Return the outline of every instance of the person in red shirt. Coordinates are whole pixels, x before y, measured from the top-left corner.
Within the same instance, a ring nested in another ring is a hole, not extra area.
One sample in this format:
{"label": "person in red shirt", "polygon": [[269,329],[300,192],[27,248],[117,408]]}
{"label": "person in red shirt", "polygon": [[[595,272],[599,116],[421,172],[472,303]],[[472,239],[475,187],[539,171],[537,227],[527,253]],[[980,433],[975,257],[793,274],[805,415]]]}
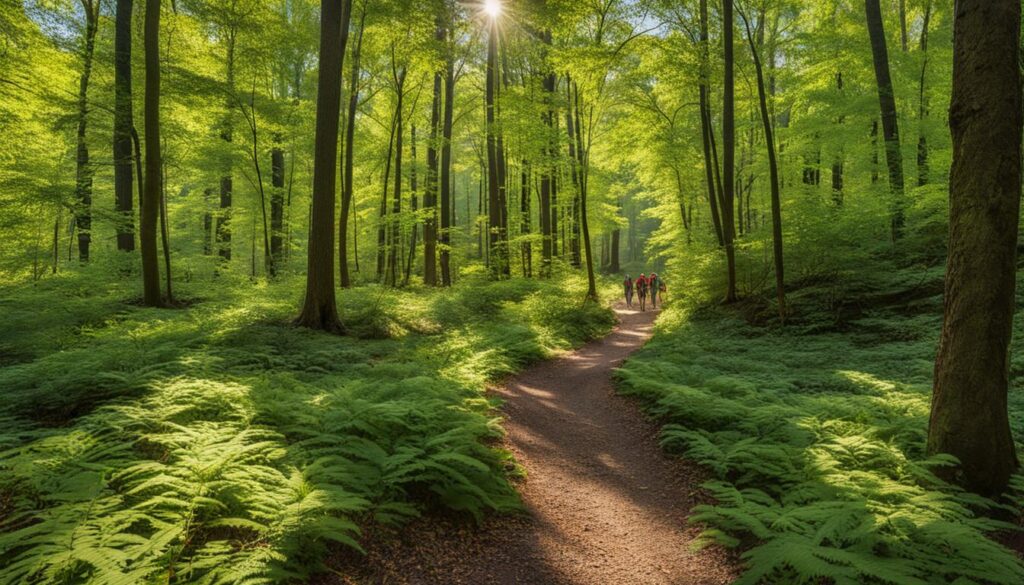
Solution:
{"label": "person in red shirt", "polygon": [[625,298],[627,307],[632,307],[632,302],[634,291],[634,282],[632,278],[627,274],[623,283],[624,289]]}

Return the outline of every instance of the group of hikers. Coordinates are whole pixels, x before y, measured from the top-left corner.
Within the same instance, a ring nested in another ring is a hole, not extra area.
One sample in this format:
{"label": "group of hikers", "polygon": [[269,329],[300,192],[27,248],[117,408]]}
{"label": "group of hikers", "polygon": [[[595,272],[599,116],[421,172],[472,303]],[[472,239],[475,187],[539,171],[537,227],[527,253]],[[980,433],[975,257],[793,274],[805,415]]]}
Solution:
{"label": "group of hikers", "polygon": [[645,312],[647,298],[650,297],[652,309],[657,309],[657,301],[660,294],[664,303],[664,294],[666,291],[666,284],[657,274],[652,272],[649,276],[645,276],[643,272],[637,277],[635,281],[627,274],[623,283],[627,307],[633,308],[633,301],[634,291],[638,297],[640,310]]}

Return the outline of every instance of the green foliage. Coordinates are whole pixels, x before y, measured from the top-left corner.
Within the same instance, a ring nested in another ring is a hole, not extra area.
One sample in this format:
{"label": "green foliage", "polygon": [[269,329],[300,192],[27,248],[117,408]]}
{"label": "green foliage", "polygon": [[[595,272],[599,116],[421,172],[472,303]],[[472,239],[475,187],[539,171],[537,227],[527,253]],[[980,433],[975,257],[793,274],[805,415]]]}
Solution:
{"label": "green foliage", "polygon": [[[87,295],[96,272],[83,270],[23,288],[4,288],[0,332],[22,355],[0,369],[0,383],[8,397],[0,408],[0,583],[277,583],[302,578],[322,568],[326,547],[334,543],[358,550],[362,533],[378,524],[399,524],[429,508],[444,508],[480,519],[485,512],[517,510],[518,497],[506,479],[508,455],[494,446],[502,433],[483,384],[497,376],[606,331],[612,323],[609,310],[564,300],[582,299],[586,284],[579,277],[553,282],[468,282],[449,291],[393,291],[367,286],[342,293],[343,316],[352,331],[372,331],[371,339],[341,338],[295,328],[286,323],[303,284],[297,278],[270,285],[225,279],[192,283],[183,290],[185,297],[210,299],[179,310],[144,310],[123,302],[135,289],[114,286],[105,294]],[[73,310],[63,311],[56,299],[69,299]]]}
{"label": "green foliage", "polygon": [[[858,292],[856,279],[840,282],[848,301],[865,307],[863,314],[842,324],[845,333],[835,333],[834,314],[812,310],[829,294],[823,285],[791,295],[803,320],[784,329],[751,326],[724,309],[672,307],[664,317],[659,334],[620,370],[622,391],[641,397],[650,412],[665,422],[661,436],[664,447],[703,464],[715,478],[705,485],[716,503],[700,506],[691,520],[705,525],[704,542],[743,547],[747,570],[737,583],[838,583],[859,584],[1022,583],[1024,564],[1011,552],[985,535],[1019,527],[988,518],[993,514],[1018,514],[1024,477],[1018,476],[1005,503],[997,503],[965,492],[936,478],[935,469],[954,463],[947,457],[927,458],[924,453],[934,349],[940,325],[939,303],[929,302],[921,313],[913,314],[914,285],[940,276],[935,271],[905,270],[874,282],[872,293]],[[1011,415],[1016,433],[1024,432],[1020,382],[1012,389]],[[891,306],[879,301],[888,297],[900,299]]]}

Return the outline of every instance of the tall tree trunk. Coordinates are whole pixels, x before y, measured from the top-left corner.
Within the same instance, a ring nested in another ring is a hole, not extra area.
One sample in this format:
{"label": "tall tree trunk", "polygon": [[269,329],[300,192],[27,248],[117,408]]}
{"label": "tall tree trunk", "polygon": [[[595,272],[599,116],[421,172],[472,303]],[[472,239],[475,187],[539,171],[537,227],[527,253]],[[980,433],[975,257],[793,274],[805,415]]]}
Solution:
{"label": "tall tree trunk", "polygon": [[[438,156],[438,137],[441,123],[443,92],[443,72],[439,69],[434,73],[431,112],[430,131],[427,154],[427,170],[424,197],[424,207],[427,212],[424,221],[424,283],[429,286],[437,286],[437,265],[438,213],[437,206],[439,161]],[[440,13],[435,22],[435,40],[440,46],[445,42],[446,33]],[[447,207],[442,214],[448,213]]]}
{"label": "tall tree trunk", "polygon": [[567,102],[566,117],[570,171],[573,187],[572,209],[570,215],[572,223],[572,238],[570,242],[571,265],[577,268],[581,266],[580,233],[579,223],[580,205],[580,167],[577,153],[578,143],[576,132],[576,117],[578,113],[574,114],[573,81],[567,73],[566,78],[566,98]]}
{"label": "tall tree trunk", "polygon": [[133,183],[133,151],[131,134],[133,126],[131,49],[133,0],[117,0],[115,18],[114,74],[115,106],[114,116],[113,147],[115,210],[117,214],[117,249],[123,251],[133,251],[135,246],[133,207],[134,194]]}
{"label": "tall tree trunk", "polygon": [[488,193],[488,247],[491,260],[490,265],[492,278],[500,279],[504,272],[503,266],[504,258],[500,249],[501,243],[501,220],[500,177],[498,169],[498,159],[495,110],[497,71],[496,65],[498,46],[498,28],[496,22],[491,21],[488,33],[488,45],[486,69],[485,103],[486,115],[486,134]]}
{"label": "tall tree trunk", "polygon": [[[451,181],[452,151],[451,143],[453,130],[455,83],[455,65],[451,47],[453,32],[448,31],[447,36],[449,45],[446,49],[444,93],[444,105],[440,169],[440,231],[439,235],[441,278],[442,285],[447,287],[452,285],[451,268],[451,230],[454,223],[454,203],[452,195],[453,186]],[[467,192],[467,207],[469,203],[469,196]],[[467,223],[470,218],[467,210]],[[451,16],[445,17],[450,22]]]}
{"label": "tall tree trunk", "polygon": [[896,107],[888,60],[887,47],[879,0],[865,0],[867,23],[871,46],[880,105],[887,164],[888,168],[890,189],[893,200],[891,218],[893,240],[900,238],[904,222],[904,183]]}
{"label": "tall tree trunk", "polygon": [[920,40],[920,51],[922,55],[922,61],[919,82],[919,121],[917,150],[918,186],[927,185],[929,179],[928,148],[926,135],[924,127],[928,116],[928,102],[926,94],[926,80],[929,57],[928,52],[928,38],[932,7],[931,0],[926,3]]}
{"label": "tall tree trunk", "polygon": [[[541,233],[541,250],[542,254],[540,271],[543,277],[550,276],[553,253],[553,228],[552,205],[555,147],[551,144],[554,133],[554,120],[555,114],[553,108],[555,96],[556,77],[553,72],[549,72],[544,75],[543,82],[543,89],[547,109],[543,116],[543,120],[547,128],[547,133],[543,150],[546,160],[544,161],[540,181],[538,214]],[[546,46],[550,46],[552,41],[551,30],[546,30],[543,34],[543,41]]]}
{"label": "tall tree trunk", "polygon": [[[832,179],[832,193],[833,201],[836,206],[842,206],[844,196],[843,192],[844,186],[844,156],[841,144],[838,152],[833,160],[831,177]],[[842,98],[844,89],[842,72],[836,73],[836,88],[840,98]],[[837,121],[838,125],[843,125],[845,121],[845,116],[840,114]]]}
{"label": "tall tree trunk", "polygon": [[89,261],[91,237],[91,210],[93,179],[93,171],[90,165],[90,158],[86,136],[88,117],[88,90],[91,74],[99,15],[99,0],[81,0],[86,19],[86,25],[83,52],[83,69],[79,80],[77,141],[76,156],[76,196],[75,217],[78,234],[79,261],[85,262]]}
{"label": "tall tree trunk", "polygon": [[729,303],[737,301],[737,290],[734,239],[735,239],[735,222],[733,205],[735,200],[735,105],[734,72],[734,46],[733,39],[734,21],[732,0],[723,0],[723,12],[724,75],[723,84],[723,186],[721,206],[723,226],[723,235],[727,260],[727,289],[724,301]]}
{"label": "tall tree trunk", "polygon": [[397,120],[397,116],[393,116],[392,120],[382,185],[382,195],[379,208],[378,239],[376,277],[379,282],[383,282],[385,278],[388,238],[387,224],[388,220],[388,197],[390,185],[390,175],[393,156],[394,143]]}
{"label": "tall tree trunk", "polygon": [[[755,69],[761,118],[764,131],[769,168],[772,217],[773,251],[774,258],[777,302],[780,320],[784,323],[786,318],[786,307],[784,281],[783,237],[782,228],[779,177],[771,115],[769,111],[762,65],[759,53],[758,47],[745,14],[740,13],[744,23]],[[760,14],[762,20],[766,15]]]}
{"label": "tall tree trunk", "polygon": [[334,332],[342,332],[335,299],[334,274],[334,226],[341,88],[341,75],[352,0],[321,0],[321,23],[313,179],[312,208],[307,263],[307,280],[304,304],[297,321],[300,326]]}
{"label": "tall tree trunk", "polygon": [[404,84],[408,70],[403,66],[401,70],[396,69],[394,59],[392,63],[397,95],[397,101],[395,115],[394,178],[394,192],[392,198],[389,251],[385,279],[387,285],[398,286],[398,255],[401,245],[401,204],[403,177],[402,173],[404,125]]}
{"label": "tall tree trunk", "polygon": [[520,228],[521,234],[524,238],[522,249],[524,268],[524,276],[528,278],[532,276],[532,242],[529,238],[532,231],[531,188],[531,179],[530,164],[528,160],[522,159],[521,180],[520,217]]}
{"label": "tall tree trunk", "polygon": [[971,490],[992,497],[1004,491],[1018,463],[1007,413],[1011,339],[1013,327],[1021,188],[1022,131],[1022,98],[1020,60],[1020,31],[1021,3],[1017,0],[958,0],[955,8],[952,97],[949,117],[954,149],[950,178],[950,214],[949,245],[945,284],[944,321],[936,362],[928,441],[928,453],[950,453],[960,460],[954,477]]}
{"label": "tall tree trunk", "polygon": [[285,177],[285,171],[284,150],[279,146],[280,136],[276,136],[275,145],[271,154],[271,182],[272,186],[271,199],[271,226],[270,249],[270,276],[276,277],[283,262],[284,199]]}
{"label": "tall tree trunk", "polygon": [[[231,261],[232,250],[231,246],[232,238],[231,224],[233,189],[233,181],[231,163],[229,162],[220,180],[220,209],[216,221],[216,247],[221,258],[226,261]],[[234,91],[235,61],[235,48],[237,32],[232,28],[228,35],[226,67],[227,68],[226,77],[227,91],[233,95]],[[222,122],[221,139],[227,143],[231,143],[233,139],[232,124],[230,112],[234,106],[232,102],[232,97],[228,97],[227,111]]]}
{"label": "tall tree trunk", "polygon": [[140,209],[140,228],[139,235],[141,251],[143,286],[143,300],[145,305],[153,307],[162,305],[157,248],[157,222],[160,210],[161,183],[160,118],[159,114],[160,100],[160,74],[159,35],[161,0],[146,0],[146,9],[144,29],[145,75],[145,90],[144,117],[146,168],[144,196]]}
{"label": "tall tree trunk", "polygon": [[[407,286],[410,282],[412,265],[416,256],[416,252],[418,244],[418,181],[416,169],[417,161],[416,138],[416,127],[413,123],[411,126],[411,132],[410,153],[411,157],[410,174],[410,198],[412,218],[409,253],[406,259],[405,276],[404,274],[403,286]],[[415,110],[415,104],[412,109]]]}
{"label": "tall tree trunk", "polygon": [[[350,74],[344,148],[342,167],[341,209],[339,221],[339,268],[340,286],[344,288],[352,287],[348,264],[348,222],[353,205],[354,153],[355,126],[359,100],[359,82],[362,42],[365,29],[366,9],[366,2],[364,1],[361,8],[360,21],[356,41],[352,53],[352,65]],[[356,263],[358,272],[358,256],[356,252]],[[356,233],[354,241],[359,237]]]}
{"label": "tall tree trunk", "polygon": [[586,268],[588,280],[588,286],[587,299],[594,301],[598,300],[595,275],[593,262],[592,245],[590,236],[587,207],[588,191],[589,154],[592,137],[590,131],[593,127],[593,108],[589,111],[586,141],[587,146],[583,150],[583,138],[584,128],[580,122],[580,113],[583,109],[585,104],[577,87],[575,93],[575,103],[576,111],[578,156],[581,162],[580,169],[580,219],[584,251],[584,261]]}

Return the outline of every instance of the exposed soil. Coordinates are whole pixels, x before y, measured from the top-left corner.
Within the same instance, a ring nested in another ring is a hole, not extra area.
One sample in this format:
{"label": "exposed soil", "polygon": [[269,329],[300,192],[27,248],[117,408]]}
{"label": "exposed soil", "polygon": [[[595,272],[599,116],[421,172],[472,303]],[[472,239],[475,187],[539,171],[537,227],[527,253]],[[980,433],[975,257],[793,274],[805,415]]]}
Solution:
{"label": "exposed soil", "polygon": [[527,510],[525,516],[491,518],[480,528],[468,523],[435,517],[425,518],[388,537],[369,543],[367,556],[342,562],[345,574],[353,570],[364,574],[354,582],[421,584],[640,585],[730,583],[737,575],[735,560],[719,548],[692,550],[699,529],[687,525],[687,517],[694,506],[707,500],[699,485],[704,479],[699,468],[663,454],[657,444],[657,427],[643,416],[635,403],[613,393],[612,370],[649,338],[656,313],[618,309],[620,324],[612,334],[560,359],[541,363],[510,379],[493,391],[503,399],[509,447],[528,474],[519,486]]}

